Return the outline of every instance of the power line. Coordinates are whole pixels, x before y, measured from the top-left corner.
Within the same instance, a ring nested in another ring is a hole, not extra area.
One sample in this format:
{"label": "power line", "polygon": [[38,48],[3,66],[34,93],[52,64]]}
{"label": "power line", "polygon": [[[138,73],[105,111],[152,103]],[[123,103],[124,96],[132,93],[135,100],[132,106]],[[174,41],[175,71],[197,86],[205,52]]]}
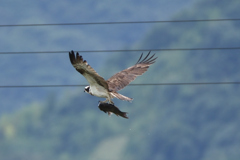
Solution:
{"label": "power line", "polygon": [[[133,84],[129,84],[129,86],[159,86],[176,85],[235,85],[233,84],[237,85],[240,84],[240,82],[194,82],[190,83],[147,83]],[[42,88],[59,87],[84,87],[88,85],[89,84],[84,84],[80,85],[12,85],[4,86],[0,86],[0,88]]]}
{"label": "power line", "polygon": [[176,20],[158,21],[134,21],[116,22],[98,22],[76,23],[54,23],[36,24],[12,24],[0,25],[0,27],[31,27],[48,26],[59,26],[82,25],[105,25],[122,24],[136,24],[143,23],[141,24],[154,23],[178,23],[183,22],[181,23],[192,22],[209,22],[226,21],[239,21],[240,19],[236,19],[232,18],[233,19],[208,19],[190,20]]}
{"label": "power line", "polygon": [[[218,48],[181,48],[165,49],[140,49],[118,50],[85,50],[75,51],[78,52],[84,53],[91,52],[126,52],[143,51],[175,51],[182,51],[199,50],[239,50],[240,48],[240,47],[222,47]],[[55,53],[53,54],[60,53],[68,53],[70,50],[66,51],[29,51],[23,52],[25,51],[8,52],[0,52],[0,54],[38,54]]]}

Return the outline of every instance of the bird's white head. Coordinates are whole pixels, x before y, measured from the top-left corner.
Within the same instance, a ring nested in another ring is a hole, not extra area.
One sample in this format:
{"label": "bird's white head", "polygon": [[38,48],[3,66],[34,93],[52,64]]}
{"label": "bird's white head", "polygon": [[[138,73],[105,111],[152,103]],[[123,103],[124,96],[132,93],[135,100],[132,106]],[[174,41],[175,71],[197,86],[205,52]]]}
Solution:
{"label": "bird's white head", "polygon": [[91,94],[90,93],[90,86],[86,86],[84,92]]}

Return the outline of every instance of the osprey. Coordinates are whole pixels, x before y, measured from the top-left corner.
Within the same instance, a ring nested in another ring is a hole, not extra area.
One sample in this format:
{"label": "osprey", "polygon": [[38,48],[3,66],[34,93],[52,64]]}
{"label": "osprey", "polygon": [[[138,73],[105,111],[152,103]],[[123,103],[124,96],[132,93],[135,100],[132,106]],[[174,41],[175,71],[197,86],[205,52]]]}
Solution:
{"label": "osprey", "polygon": [[86,60],[83,60],[82,55],[81,57],[77,51],[76,56],[73,50],[69,52],[69,56],[71,63],[75,69],[83,75],[87,80],[89,84],[90,85],[85,87],[85,92],[89,93],[91,95],[99,97],[106,98],[106,102],[105,100],[104,103],[108,102],[112,104],[114,104],[111,99],[116,98],[122,100],[128,101],[132,101],[132,98],[127,97],[116,92],[122,89],[126,86],[138,76],[142,75],[145,71],[146,72],[150,65],[154,63],[157,58],[158,57],[154,57],[155,54],[150,57],[149,58],[150,52],[148,53],[146,57],[142,59],[143,53],[141,55],[139,59],[136,64],[124,70],[117,73],[107,80],[106,80],[102,77],[88,64]]}

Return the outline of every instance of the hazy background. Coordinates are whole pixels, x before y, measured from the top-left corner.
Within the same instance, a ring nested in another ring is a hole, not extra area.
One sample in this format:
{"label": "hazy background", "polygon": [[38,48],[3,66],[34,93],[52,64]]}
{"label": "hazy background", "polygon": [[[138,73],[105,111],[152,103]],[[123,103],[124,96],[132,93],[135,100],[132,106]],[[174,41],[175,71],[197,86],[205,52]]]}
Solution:
{"label": "hazy background", "polygon": [[[27,1],[6,1],[0,5],[0,11],[1,25],[24,24],[43,24],[66,23],[108,22],[137,21],[169,20],[172,15],[177,12],[192,5],[193,1],[188,0],[182,1],[120,1],[104,1],[100,2],[90,1],[77,1],[72,0],[68,1]],[[1,52],[20,52],[43,51],[96,50],[119,50],[131,47],[145,37],[155,25],[151,24],[133,24],[111,25],[81,25],[65,26],[19,27],[0,27],[0,44]],[[28,85],[51,84],[79,84],[79,82],[84,82],[76,72],[72,69],[68,59],[68,53],[61,54],[7,54],[1,55],[0,64],[4,70],[1,74],[0,85]],[[7,97],[3,99],[18,99],[18,104],[16,107],[16,102],[10,100],[1,107],[5,110],[12,110],[12,109],[36,100],[40,101],[44,100],[50,91],[63,93],[63,90],[58,91],[55,89],[46,90],[45,88],[31,90],[33,89],[1,89],[0,93]],[[109,67],[105,63],[106,57],[116,53],[83,53],[84,58],[89,60],[90,64],[95,68],[100,66],[105,67]],[[139,49],[139,47],[134,48]]]}
{"label": "hazy background", "polygon": [[[0,69],[0,159],[10,160],[17,159],[29,160],[36,159],[110,159],[114,160],[123,159],[147,159],[166,160],[170,159],[197,160],[208,160],[212,159],[227,160],[240,158],[240,129],[239,125],[240,115],[239,84],[199,85],[168,85],[146,86],[130,86],[119,92],[135,100],[131,103],[114,99],[115,104],[123,111],[127,111],[130,115],[128,120],[113,115],[109,117],[98,109],[97,104],[100,99],[83,93],[84,87],[19,87],[7,88],[2,86],[43,85],[78,85],[87,84],[86,80],[71,66],[68,55],[68,51],[73,50],[79,51],[98,50],[139,50],[187,48],[224,48],[239,47],[240,41],[240,21],[183,22],[179,23],[154,23],[87,25],[22,26],[2,26],[5,25],[109,22],[153,21],[217,19],[238,19],[240,14],[240,3],[236,0],[225,1],[221,0],[198,0],[124,1],[55,1],[11,1],[1,2],[0,9]],[[150,67],[149,71],[132,83],[191,83],[214,82],[240,82],[239,71],[240,58],[238,49],[220,49],[216,50],[191,50],[153,51],[158,57],[157,62]],[[142,52],[86,52],[81,53],[91,66],[101,75],[107,79],[115,73],[135,64]],[[55,53],[51,51],[60,51]]]}

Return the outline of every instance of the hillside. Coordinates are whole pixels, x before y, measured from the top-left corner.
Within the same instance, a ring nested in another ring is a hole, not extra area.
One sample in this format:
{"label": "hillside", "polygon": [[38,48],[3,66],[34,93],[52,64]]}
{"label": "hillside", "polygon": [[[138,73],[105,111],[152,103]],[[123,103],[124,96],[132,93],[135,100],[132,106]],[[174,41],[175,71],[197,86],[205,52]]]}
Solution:
{"label": "hillside", "polygon": [[[48,97],[45,104],[33,103],[14,113],[3,115],[0,120],[0,159],[10,160],[15,159],[23,160],[38,159],[58,159],[62,160],[69,159],[120,159],[185,160],[239,159],[240,137],[239,132],[240,110],[239,103],[240,86],[235,84],[215,85],[169,85],[147,86],[129,86],[120,93],[135,99],[132,103],[114,100],[116,104],[121,110],[129,112],[129,120],[113,115],[109,117],[97,108],[97,103],[100,99],[83,93],[81,88],[69,90],[59,99],[53,94]],[[239,50],[189,50],[187,51],[171,51],[154,52],[158,57],[157,62],[149,68],[148,72],[134,82],[136,83],[167,83],[218,82],[230,82],[239,81],[240,72],[238,68],[240,61]],[[228,22],[209,22],[165,24],[156,25],[143,39],[131,48],[178,48],[239,47],[240,21]],[[175,18],[181,19],[186,18],[190,19],[225,18],[236,18],[231,15],[240,15],[240,4],[235,1],[225,1],[214,0],[210,2],[201,0],[194,8],[177,14]],[[140,54],[136,52],[127,54],[123,53],[115,54],[109,57],[107,66],[103,66],[99,73],[103,72],[106,77],[133,64]],[[104,72],[109,69],[109,73]]]}
{"label": "hillside", "polygon": [[[79,79],[78,75],[74,76],[74,69],[71,73],[72,66],[69,64],[67,52],[71,50],[117,50],[135,43],[144,36],[147,31],[152,28],[153,24],[133,24],[131,25],[57,25],[35,26],[24,26],[0,27],[0,46],[1,50],[0,59],[0,86],[17,85],[41,85],[54,84],[58,85],[65,84],[82,84],[83,79]],[[81,23],[106,22],[161,20],[169,19],[173,14],[185,8],[190,7],[195,0],[182,0],[181,3],[170,3],[166,0],[157,1],[153,0],[148,1],[138,0],[133,0],[130,2],[125,0],[119,1],[113,1],[105,3],[92,0],[86,1],[69,0],[69,1],[62,0],[54,1],[34,1],[27,0],[23,1],[6,1],[0,5],[0,25],[37,24]],[[60,93],[64,92],[66,88],[57,89],[51,88],[11,88],[0,88],[0,95],[1,99],[0,106],[0,114],[11,111],[14,111],[19,108],[35,101],[41,102],[48,96],[49,92]],[[110,54],[106,53],[90,53],[88,52],[83,55],[88,59],[92,59],[91,64],[95,69],[104,64],[105,58]],[[49,53],[33,54],[39,51],[67,51],[64,53]],[[5,53],[7,52],[18,52],[14,54]]]}

